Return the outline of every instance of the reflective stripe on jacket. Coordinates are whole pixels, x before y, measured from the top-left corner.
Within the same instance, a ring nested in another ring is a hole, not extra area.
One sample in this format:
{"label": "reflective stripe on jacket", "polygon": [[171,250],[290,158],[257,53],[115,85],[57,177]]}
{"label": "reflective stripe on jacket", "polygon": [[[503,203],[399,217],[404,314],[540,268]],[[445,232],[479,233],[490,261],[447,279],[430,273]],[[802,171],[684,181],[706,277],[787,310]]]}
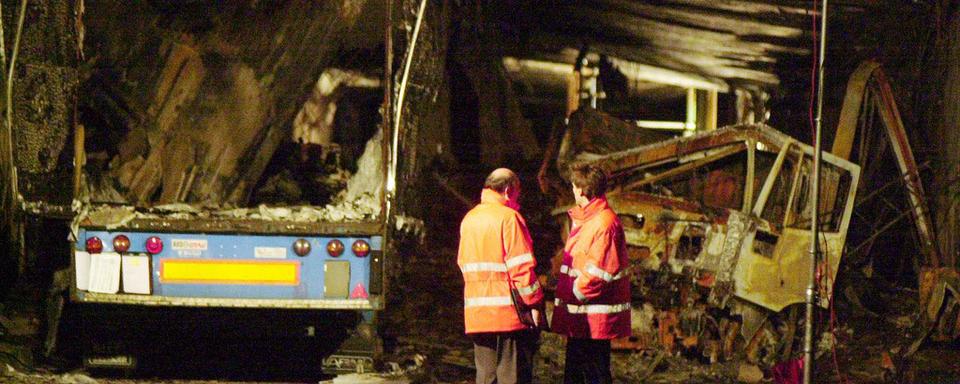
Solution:
{"label": "reflective stripe on jacket", "polygon": [[458,263],[464,278],[464,315],[466,333],[495,332],[508,332],[527,328],[520,322],[513,306],[510,292],[511,284],[516,288],[526,305],[539,305],[543,299],[543,293],[534,270],[536,263],[532,253],[532,242],[524,220],[517,211],[507,206],[505,197],[490,189],[483,189],[481,197],[481,203],[468,212],[461,224]]}
{"label": "reflective stripe on jacket", "polygon": [[572,220],[572,227],[564,248],[564,255],[558,280],[552,323],[553,330],[560,334],[575,338],[608,339],[631,336],[630,315],[630,291],[629,264],[624,233],[620,221],[603,196],[592,200],[585,208],[575,207],[568,212]]}

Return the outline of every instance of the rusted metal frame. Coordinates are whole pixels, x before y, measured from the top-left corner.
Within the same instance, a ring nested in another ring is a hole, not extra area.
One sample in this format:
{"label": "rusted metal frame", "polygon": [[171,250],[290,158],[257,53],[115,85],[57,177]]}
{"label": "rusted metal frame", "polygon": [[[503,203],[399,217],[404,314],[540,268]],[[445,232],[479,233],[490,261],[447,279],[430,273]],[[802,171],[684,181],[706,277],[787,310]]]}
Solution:
{"label": "rusted metal frame", "polygon": [[73,162],[74,167],[73,176],[73,198],[78,200],[81,194],[85,163],[86,163],[85,142],[85,127],[81,124],[75,124],[74,129],[74,158]]}
{"label": "rusted metal frame", "polygon": [[789,141],[783,144],[773,165],[764,183],[752,212],[755,217],[760,217],[775,183],[776,177],[780,171],[792,144],[794,144]]}
{"label": "rusted metal frame", "polygon": [[880,197],[881,202],[885,204],[887,207],[892,209],[896,211],[900,211],[901,209],[894,204],[888,199],[884,197]]}
{"label": "rusted metal frame", "polygon": [[[611,179],[617,179],[624,178],[632,174],[673,162],[677,160],[674,156],[667,158],[652,162],[643,164],[636,167],[623,170],[617,173],[611,172]],[[622,191],[627,188],[624,188],[625,184],[619,183],[611,190]]]}
{"label": "rusted metal frame", "polygon": [[864,96],[864,100],[860,122],[861,123],[860,127],[861,137],[859,150],[858,154],[859,158],[858,164],[865,168],[869,157],[867,148],[872,148],[872,140],[874,137],[873,130],[875,119],[875,105],[873,92],[868,91]]}
{"label": "rusted metal frame", "polygon": [[[887,213],[890,211],[885,207],[883,207],[881,213],[877,216],[878,220],[874,220],[871,224],[870,231],[871,235],[875,233],[881,225],[887,221],[886,219]],[[872,240],[862,242],[855,247],[854,248],[866,247],[864,254],[869,255],[873,247],[876,243],[876,237]],[[852,255],[853,253],[849,253]]]}
{"label": "rusted metal frame", "polygon": [[[867,92],[863,95],[864,101],[860,108],[858,120],[858,125],[857,130],[862,134],[858,144],[858,164],[865,167],[866,154],[866,150],[869,146],[871,135],[867,134],[872,131],[871,107],[873,103],[871,99],[871,93]],[[847,156],[848,160],[851,156]]]}
{"label": "rusted metal frame", "polygon": [[900,178],[889,181],[879,188],[872,191],[866,196],[860,197],[856,203],[856,207],[859,207],[863,204],[868,202],[890,187],[899,183],[903,181],[902,178]]}
{"label": "rusted metal frame", "polygon": [[873,85],[878,88],[878,93],[880,97],[876,99],[891,145],[895,152],[898,164],[902,172],[907,174],[907,189],[911,191],[909,197],[913,210],[913,214],[925,259],[927,265],[936,268],[942,263],[952,266],[956,264],[953,255],[944,255],[940,253],[929,218],[925,200],[923,198],[925,194],[920,180],[918,168],[908,141],[899,112],[896,105],[890,85],[882,70],[876,70],[875,75],[876,80]]}
{"label": "rusted metal frame", "polygon": [[[887,222],[885,217],[887,212],[892,211],[895,213],[901,214],[910,209],[901,209],[885,198],[880,197],[883,203],[881,214],[876,217],[871,226],[870,233],[880,235],[877,232],[880,225]],[[869,242],[866,246],[865,254],[869,254],[876,242],[875,236],[873,239],[864,241],[857,245],[858,248],[865,243]],[[912,233],[916,240],[919,241],[916,237],[915,230]],[[897,219],[899,221],[899,215]]]}
{"label": "rusted metal frame", "polygon": [[747,147],[747,165],[744,189],[743,202],[741,212],[746,213],[751,211],[753,204],[755,171],[756,151],[757,141],[753,139],[748,139],[746,143]]}
{"label": "rusted metal frame", "polygon": [[696,203],[685,200],[679,200],[658,195],[641,192],[631,191],[616,195],[615,199],[617,199],[620,206],[633,206],[635,203],[639,205],[648,205],[667,206],[673,209],[686,211],[701,214],[701,207]]}
{"label": "rusted metal frame", "polygon": [[[682,154],[677,154],[672,156],[667,156],[657,160],[633,167],[621,170],[617,173],[613,173],[613,178],[619,178],[655,167],[679,161],[682,156]],[[621,185],[616,188],[616,190],[625,190],[630,189]],[[685,150],[683,154],[686,154]]]}
{"label": "rusted metal frame", "polygon": [[545,148],[544,157],[538,170],[537,177],[538,185],[542,193],[547,194],[550,192],[550,181],[547,176],[550,166],[556,163],[557,154],[562,136],[562,128],[564,125],[560,124],[555,121],[551,126],[547,147]]}
{"label": "rusted metal frame", "polygon": [[847,81],[846,91],[837,125],[831,153],[846,159],[849,159],[851,149],[856,133],[862,110],[864,109],[864,100],[869,92],[867,85],[875,70],[879,67],[879,63],[872,61],[862,62]]}
{"label": "rusted metal frame", "polygon": [[[852,213],[853,207],[853,202],[855,198],[860,178],[860,166],[845,159],[843,159],[828,152],[822,152],[822,159],[823,161],[833,166],[849,172],[851,176],[851,181],[847,199],[845,199],[845,209],[841,223],[840,233],[846,233]],[[814,149],[806,144],[796,142],[798,149],[802,150],[806,156],[813,156]]]}
{"label": "rusted metal frame", "polygon": [[751,139],[773,150],[777,150],[785,143],[793,139],[771,128],[761,125],[741,125],[669,140],[615,153],[595,159],[579,161],[579,163],[586,163],[598,165],[618,178],[628,174],[676,160],[684,155],[717,147],[739,141],[743,142]]}
{"label": "rusted metal frame", "polygon": [[676,167],[656,175],[651,176],[627,185],[623,190],[631,190],[645,185],[654,183],[663,179],[677,175],[710,163],[745,150],[745,146],[739,145],[735,145],[734,147],[722,150],[716,153],[698,160]]}
{"label": "rusted metal frame", "polygon": [[[868,132],[864,132],[867,137],[873,137],[870,144],[868,154],[864,155],[865,160],[859,164],[865,169],[864,179],[869,180],[874,180],[877,173],[881,171],[880,162],[885,157],[889,147],[888,140],[884,140],[871,134]],[[882,132],[878,132],[874,134],[880,136],[884,136],[886,134]],[[880,141],[877,143],[873,143],[874,140]]]}
{"label": "rusted metal frame", "polygon": [[904,210],[896,217],[892,220],[887,223],[876,232],[866,239],[859,245],[852,250],[847,253],[849,254],[855,254],[866,244],[874,240],[889,229],[891,227],[898,222],[909,216],[914,211],[910,210]]}
{"label": "rusted metal frame", "polygon": [[718,130],[701,133],[686,137],[681,137],[610,154],[605,156],[578,162],[583,163],[598,165],[610,173],[615,173],[620,170],[632,168],[655,161],[679,157],[687,154],[736,141],[745,141],[752,130],[735,127]]}
{"label": "rusted metal frame", "polygon": [[803,152],[797,152],[797,165],[792,178],[790,190],[788,194],[787,206],[784,212],[784,216],[782,224],[785,228],[788,223],[792,223],[795,218],[793,206],[794,205],[795,197],[798,192],[801,182],[801,176],[803,172]]}

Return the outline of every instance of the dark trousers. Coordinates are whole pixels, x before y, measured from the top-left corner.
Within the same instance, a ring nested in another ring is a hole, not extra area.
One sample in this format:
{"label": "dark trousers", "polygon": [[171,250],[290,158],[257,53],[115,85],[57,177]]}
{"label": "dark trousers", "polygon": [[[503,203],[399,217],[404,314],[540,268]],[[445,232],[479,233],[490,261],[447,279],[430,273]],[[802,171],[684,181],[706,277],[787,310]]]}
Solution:
{"label": "dark trousers", "polygon": [[597,384],[607,384],[612,383],[610,367],[611,344],[609,340],[600,340],[576,338],[568,338],[565,357],[564,384],[578,384],[582,383]]}
{"label": "dark trousers", "polygon": [[475,346],[476,384],[528,384],[532,382],[533,357],[538,347],[539,331],[516,331],[518,332],[494,333],[485,333],[469,334]]}

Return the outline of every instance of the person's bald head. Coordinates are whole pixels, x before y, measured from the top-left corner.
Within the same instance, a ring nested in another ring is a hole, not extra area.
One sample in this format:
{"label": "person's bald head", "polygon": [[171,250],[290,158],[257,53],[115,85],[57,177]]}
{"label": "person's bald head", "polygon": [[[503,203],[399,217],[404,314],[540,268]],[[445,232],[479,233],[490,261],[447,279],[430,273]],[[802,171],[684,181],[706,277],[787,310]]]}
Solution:
{"label": "person's bald head", "polygon": [[487,177],[484,186],[497,192],[503,194],[509,189],[518,193],[520,184],[518,176],[511,170],[506,168],[498,168],[490,173]]}

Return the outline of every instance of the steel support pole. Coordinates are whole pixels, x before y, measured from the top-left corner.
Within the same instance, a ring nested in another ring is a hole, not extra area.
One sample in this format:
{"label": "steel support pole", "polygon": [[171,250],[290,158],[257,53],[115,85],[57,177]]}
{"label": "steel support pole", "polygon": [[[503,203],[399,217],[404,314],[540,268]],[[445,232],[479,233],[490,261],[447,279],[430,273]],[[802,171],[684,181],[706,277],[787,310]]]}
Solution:
{"label": "steel support pole", "polygon": [[828,0],[823,0],[821,10],[821,17],[818,68],[817,85],[817,104],[815,124],[814,155],[811,188],[812,203],[811,222],[810,264],[808,285],[806,291],[806,313],[804,339],[803,384],[811,384],[814,371],[814,313],[816,309],[817,294],[817,268],[820,259],[819,240],[819,216],[821,160],[822,150],[822,119],[824,72],[827,34],[827,12]]}

